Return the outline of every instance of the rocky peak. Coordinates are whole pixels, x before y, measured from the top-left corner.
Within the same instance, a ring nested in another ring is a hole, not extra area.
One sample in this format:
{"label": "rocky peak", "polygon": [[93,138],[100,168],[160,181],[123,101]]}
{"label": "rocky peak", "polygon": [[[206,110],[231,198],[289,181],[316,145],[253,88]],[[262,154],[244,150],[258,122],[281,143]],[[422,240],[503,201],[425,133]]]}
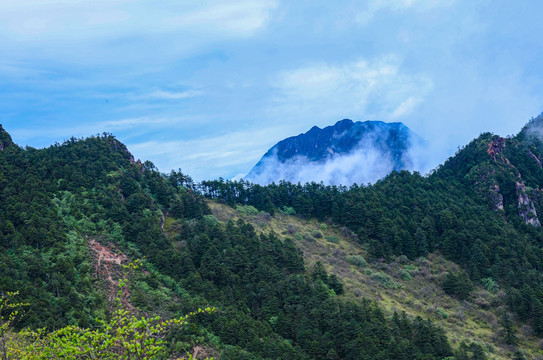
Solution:
{"label": "rocky peak", "polygon": [[[505,138],[504,138],[497,136],[490,141],[488,145],[487,152],[491,158],[492,157],[496,162],[498,157],[502,154],[505,149],[506,145]],[[503,156],[501,159],[503,163]]]}
{"label": "rocky peak", "polygon": [[[280,141],[265,154],[244,179],[262,184],[284,180],[295,182],[314,181],[319,182],[349,184],[353,182],[369,182],[374,181],[394,170],[408,169],[412,167],[412,160],[408,153],[413,143],[423,143],[421,139],[402,123],[387,123],[380,121],[355,122],[349,119],[343,119],[330,126],[322,128],[314,126],[307,132]],[[319,177],[318,171],[325,173],[336,173],[340,180]],[[375,157],[381,159],[373,165],[368,165]],[[339,166],[340,158],[353,160],[345,161]],[[325,164],[335,164],[324,170]]]}

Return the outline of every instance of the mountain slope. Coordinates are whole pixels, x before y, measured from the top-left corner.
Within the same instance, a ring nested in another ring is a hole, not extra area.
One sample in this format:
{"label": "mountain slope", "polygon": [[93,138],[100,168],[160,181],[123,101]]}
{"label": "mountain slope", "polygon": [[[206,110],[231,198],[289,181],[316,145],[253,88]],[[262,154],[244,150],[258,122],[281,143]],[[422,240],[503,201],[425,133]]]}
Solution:
{"label": "mountain slope", "polygon": [[442,165],[434,175],[443,179],[460,181],[472,188],[479,197],[488,203],[493,210],[503,212],[512,222],[520,219],[526,224],[540,227],[541,223],[537,214],[543,210],[542,204],[543,194],[540,187],[543,182],[543,144],[540,129],[543,123],[543,116],[530,121],[517,136],[505,138],[487,133],[483,134],[460,150],[455,156]]}
{"label": "mountain slope", "polygon": [[[398,315],[394,318],[386,317],[379,305],[368,300],[354,302],[344,296],[342,280],[322,267],[307,269],[300,251],[292,240],[271,232],[256,232],[253,226],[243,221],[221,223],[211,214],[202,196],[195,193],[196,186],[182,173],[160,174],[150,162],[136,162],[123,144],[108,134],[84,139],[72,139],[42,150],[7,145],[0,154],[0,296],[3,304],[8,292],[19,291],[18,300],[30,304],[28,311],[16,319],[16,327],[6,333],[3,321],[0,346],[8,346],[10,353],[16,353],[21,346],[31,349],[43,336],[33,337],[19,329],[46,328],[47,333],[58,329],[70,335],[76,334],[69,325],[93,330],[111,319],[114,306],[121,306],[140,318],[159,314],[164,318],[173,318],[211,305],[217,308],[216,313],[194,317],[189,326],[174,329],[163,335],[169,342],[155,359],[178,359],[202,344],[208,354],[215,354],[221,359],[386,359],[401,356],[411,359],[437,360],[453,355],[453,350],[442,330],[423,318]],[[142,258],[142,268],[135,269],[122,281],[128,285],[119,295],[119,305],[112,299],[123,275],[122,265]],[[58,350],[64,358],[74,354],[79,348],[65,337]],[[0,315],[4,320],[6,315],[2,306]]]}
{"label": "mountain slope", "polygon": [[[277,213],[273,216],[248,211],[247,207],[239,206],[235,209],[211,200],[208,204],[213,214],[222,222],[241,219],[253,225],[257,231],[265,233],[271,230],[286,237],[291,237],[302,251],[306,265],[310,270],[318,262],[322,262],[329,272],[338,276],[345,285],[345,296],[356,301],[370,299],[377,302],[390,317],[395,312],[404,312],[413,317],[419,316],[430,319],[444,329],[451,342],[457,346],[463,342],[481,344],[486,347],[488,359],[510,359],[511,347],[501,341],[501,332],[500,317],[505,306],[503,290],[498,287],[486,287],[481,284],[476,286],[472,296],[466,299],[461,299],[447,294],[443,289],[442,284],[447,274],[461,271],[460,267],[437,253],[413,260],[400,256],[389,262],[370,261],[371,257],[364,245],[359,243],[347,229],[331,222],[323,223],[315,219],[305,220],[294,214]],[[533,356],[538,353],[538,338],[529,333],[519,332],[519,342],[524,350]]]}
{"label": "mountain slope", "polygon": [[[81,140],[75,139],[40,150],[13,146],[8,133],[1,134],[6,145],[0,153],[0,293],[19,290],[21,300],[33,304],[28,314],[20,319],[18,326],[57,329],[71,324],[89,328],[110,317],[116,278],[123,270],[113,265],[145,257],[144,267],[129,278],[128,292],[121,294],[121,303],[135,313],[173,317],[210,305],[218,308],[214,315],[198,317],[187,327],[168,333],[169,345],[162,358],[178,358],[198,344],[205,344],[206,352],[222,359],[448,359],[505,359],[521,351],[537,359],[543,352],[537,344],[543,336],[543,234],[533,219],[539,211],[538,186],[543,180],[539,162],[541,143],[523,132],[507,140],[486,133],[465,147],[428,177],[406,171],[394,172],[370,186],[337,187],[314,183],[302,185],[285,182],[264,186],[243,182],[208,181],[195,185],[182,173],[161,174],[150,162],[136,162],[123,144],[108,134]],[[232,207],[204,201],[203,194]],[[9,338],[25,337],[12,328]],[[519,173],[525,189],[518,191]]]}
{"label": "mountain slope", "polygon": [[244,179],[261,184],[266,184],[283,180],[294,182],[324,181],[326,183],[349,185],[354,182],[361,183],[373,182],[393,170],[410,169],[413,165],[408,152],[414,143],[420,143],[420,139],[405,126],[401,123],[386,123],[378,121],[354,122],[345,118],[334,125],[321,129],[315,126],[307,132],[281,141],[271,148],[253,168]]}
{"label": "mountain slope", "polygon": [[[405,171],[394,172],[371,186],[353,186],[349,188],[316,184],[297,185],[288,183],[273,184],[265,187],[244,183],[204,182],[202,189],[206,195],[223,200],[230,204],[238,203],[251,205],[261,210],[292,208],[299,215],[345,226],[356,234],[356,239],[367,248],[370,261],[389,263],[399,256],[414,260],[421,256],[428,257],[438,254],[457,264],[463,270],[443,278],[443,289],[453,296],[465,299],[472,298],[468,278],[474,285],[485,286],[496,283],[503,291],[501,305],[497,307],[498,325],[493,330],[505,345],[514,349],[519,340],[511,329],[511,319],[520,321],[522,331],[529,336],[543,337],[543,235],[539,223],[541,185],[543,181],[541,140],[524,130],[516,136],[505,138],[490,134],[483,134],[462,149],[427,177]],[[528,123],[527,128],[539,129],[540,117]],[[540,350],[536,356],[543,356]]]}

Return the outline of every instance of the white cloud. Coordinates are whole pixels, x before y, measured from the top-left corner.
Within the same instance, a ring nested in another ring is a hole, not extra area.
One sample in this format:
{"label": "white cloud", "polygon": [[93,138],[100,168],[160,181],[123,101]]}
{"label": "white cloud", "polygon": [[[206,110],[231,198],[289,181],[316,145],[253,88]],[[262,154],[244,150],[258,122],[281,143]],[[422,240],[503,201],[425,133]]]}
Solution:
{"label": "white cloud", "polygon": [[226,172],[236,171],[235,176],[240,170],[245,169],[249,170],[259,159],[263,154],[262,148],[271,147],[275,139],[283,139],[285,131],[283,127],[272,127],[266,128],[250,129],[204,138],[186,140],[158,141],[154,140],[138,143],[127,143],[128,148],[137,157],[150,160],[163,172],[168,172],[173,169],[181,169],[197,180],[209,179],[227,176]]}
{"label": "white cloud", "polygon": [[217,27],[223,30],[227,30],[242,33],[250,33],[258,29],[264,25],[269,16],[269,12],[278,5],[276,1],[246,1],[228,2],[216,3],[213,7],[193,12],[177,17],[172,17],[167,19],[167,23],[174,28],[178,26],[190,26],[205,27],[210,26]]}
{"label": "white cloud", "polygon": [[366,9],[355,14],[355,21],[361,25],[368,25],[379,12],[385,10],[397,12],[401,11],[405,11],[409,9],[414,9],[420,11],[424,11],[438,7],[450,6],[457,0],[370,0],[367,4]]}
{"label": "white cloud", "polygon": [[432,88],[432,81],[424,75],[402,73],[400,60],[394,56],[387,56],[373,61],[363,60],[341,64],[317,64],[281,73],[275,82],[276,86],[280,93],[273,105],[271,112],[290,113],[294,115],[303,114],[304,118],[324,118],[328,120],[337,118],[344,114],[351,118],[360,119],[376,118],[381,120],[396,119],[409,114],[424,98]]}
{"label": "white cloud", "polygon": [[265,158],[262,164],[264,171],[260,174],[249,177],[249,181],[265,185],[282,180],[286,180],[294,183],[321,182],[328,185],[344,185],[349,186],[354,183],[361,184],[372,183],[385,176],[392,171],[393,165],[388,156],[375,149],[370,146],[363,146],[347,154],[343,154],[332,157],[323,162],[313,162],[309,161],[304,157],[297,157],[290,159],[285,162],[280,162],[275,157]]}
{"label": "white cloud", "polygon": [[178,92],[165,91],[161,90],[157,90],[152,92],[147,95],[147,97],[167,100],[175,100],[191,98],[193,97],[202,95],[202,92],[197,90],[190,90]]}
{"label": "white cloud", "polygon": [[402,117],[411,114],[416,107],[421,101],[421,99],[417,97],[409,97],[408,99],[404,101],[391,113],[390,118],[393,119],[401,118]]}
{"label": "white cloud", "polygon": [[45,57],[68,61],[75,59],[84,62],[88,56],[95,61],[110,62],[120,59],[136,61],[140,56],[157,61],[172,54],[186,53],[192,49],[200,49],[207,44],[226,39],[249,36],[263,27],[270,18],[270,14],[277,6],[277,0],[252,1],[248,0],[233,2],[218,0],[188,2],[168,0],[159,2],[119,0],[67,0],[45,1],[19,0],[2,0],[0,4],[0,46],[11,51],[3,54],[28,59],[30,53],[35,57]]}
{"label": "white cloud", "polygon": [[83,124],[67,126],[50,126],[44,129],[19,127],[21,128],[13,128],[10,132],[16,140],[16,142],[20,142],[25,143],[29,140],[45,137],[50,137],[55,141],[62,141],[73,136],[78,137],[84,137],[107,132],[117,132],[135,130],[139,133],[145,133],[149,128],[158,129],[173,129],[180,125],[185,125],[194,121],[194,118],[178,116],[176,117],[141,117],[127,118],[116,120],[93,122]]}

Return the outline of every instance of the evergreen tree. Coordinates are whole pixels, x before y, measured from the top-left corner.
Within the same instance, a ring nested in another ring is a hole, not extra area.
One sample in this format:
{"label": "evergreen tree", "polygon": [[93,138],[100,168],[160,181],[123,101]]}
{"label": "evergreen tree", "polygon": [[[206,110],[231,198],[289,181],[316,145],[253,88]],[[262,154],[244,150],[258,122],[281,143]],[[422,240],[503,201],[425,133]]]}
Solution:
{"label": "evergreen tree", "polygon": [[509,315],[505,311],[500,318],[500,322],[502,329],[502,336],[503,340],[506,344],[516,346],[518,343],[518,339],[511,320]]}

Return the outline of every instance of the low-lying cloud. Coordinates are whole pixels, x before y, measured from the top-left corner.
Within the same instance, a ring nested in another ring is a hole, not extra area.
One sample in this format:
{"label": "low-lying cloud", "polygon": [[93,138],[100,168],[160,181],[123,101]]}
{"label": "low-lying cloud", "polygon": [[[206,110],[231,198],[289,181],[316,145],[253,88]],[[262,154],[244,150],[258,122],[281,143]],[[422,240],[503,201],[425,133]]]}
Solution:
{"label": "low-lying cloud", "polygon": [[384,150],[377,144],[385,135],[383,131],[375,131],[363,137],[355,148],[351,152],[333,154],[325,159],[317,161],[312,161],[304,156],[297,156],[280,162],[276,152],[270,156],[265,156],[257,167],[245,177],[246,180],[263,185],[269,184],[273,182],[277,183],[281,180],[297,183],[321,182],[327,185],[342,185],[349,186],[353,184],[371,184],[384,177],[394,170],[426,171],[427,162],[424,155],[426,152],[424,142],[419,138],[411,136],[404,151],[395,155],[389,150]]}

